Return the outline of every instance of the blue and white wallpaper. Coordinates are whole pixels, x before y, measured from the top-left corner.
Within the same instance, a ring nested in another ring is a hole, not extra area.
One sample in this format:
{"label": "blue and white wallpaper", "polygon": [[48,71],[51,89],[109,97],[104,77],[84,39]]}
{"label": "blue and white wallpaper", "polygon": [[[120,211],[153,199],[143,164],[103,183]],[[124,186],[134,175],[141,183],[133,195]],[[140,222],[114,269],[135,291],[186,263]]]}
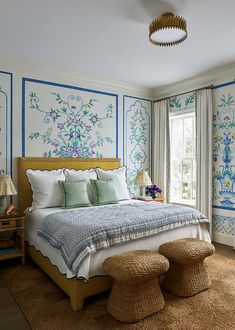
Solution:
{"label": "blue and white wallpaper", "polygon": [[7,173],[11,174],[12,168],[11,170],[12,164],[12,154],[11,156],[12,150],[12,106],[12,74],[7,72],[0,71],[0,175]]}
{"label": "blue and white wallpaper", "polygon": [[139,194],[138,187],[134,185],[134,181],[138,170],[139,171],[148,169],[149,175],[151,175],[151,121],[152,101],[134,97],[128,96],[123,96],[123,135],[124,139],[123,148],[123,155],[124,163],[127,167],[127,176],[128,186],[130,191],[133,196]]}
{"label": "blue and white wallpaper", "polygon": [[195,109],[195,93],[186,93],[184,94],[179,96],[175,96],[171,98],[170,98],[169,102],[170,110],[171,112],[188,111],[192,109]]}
{"label": "blue and white wallpaper", "polygon": [[233,82],[222,84],[214,87],[213,94],[213,188],[213,221],[212,225],[213,231],[230,236],[235,236],[235,83]]}
{"label": "blue and white wallpaper", "polygon": [[235,209],[235,85],[230,85],[214,90],[214,103],[213,126],[213,206],[222,209]]}
{"label": "blue and white wallpaper", "polygon": [[54,83],[23,78],[23,125],[22,154],[26,156],[63,157],[95,158],[106,157],[118,157],[118,96],[114,94]]}

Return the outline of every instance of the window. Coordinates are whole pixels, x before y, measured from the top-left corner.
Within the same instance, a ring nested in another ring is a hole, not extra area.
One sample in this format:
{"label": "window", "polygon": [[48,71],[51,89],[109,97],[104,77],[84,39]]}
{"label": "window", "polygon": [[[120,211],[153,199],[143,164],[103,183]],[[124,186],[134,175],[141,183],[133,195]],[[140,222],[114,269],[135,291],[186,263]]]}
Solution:
{"label": "window", "polygon": [[196,171],[195,148],[195,112],[191,112],[186,114],[178,113],[172,113],[170,116],[170,130],[171,150],[170,148],[171,156],[171,188],[170,201],[173,203],[185,204],[190,205],[195,205],[196,197]]}

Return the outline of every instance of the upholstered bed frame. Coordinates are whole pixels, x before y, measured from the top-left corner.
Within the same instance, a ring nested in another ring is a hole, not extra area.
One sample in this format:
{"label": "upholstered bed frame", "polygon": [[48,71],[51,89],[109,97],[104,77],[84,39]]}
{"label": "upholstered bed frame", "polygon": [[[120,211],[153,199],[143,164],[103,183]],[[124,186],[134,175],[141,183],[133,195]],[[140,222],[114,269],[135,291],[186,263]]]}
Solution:
{"label": "upholstered bed frame", "polygon": [[[118,168],[120,165],[120,159],[107,158],[91,159],[63,158],[49,158],[27,157],[18,159],[18,207],[22,212],[31,204],[32,198],[32,192],[26,174],[26,169],[32,169],[49,170],[62,168],[85,169],[99,167],[105,170]],[[27,242],[26,247],[27,254],[57,283],[57,285],[69,295],[71,302],[71,306],[74,311],[82,309],[85,298],[104,291],[112,287],[112,279],[107,276],[97,276],[90,278],[89,282],[85,283],[83,280],[79,280],[76,278],[68,279],[65,275],[61,274],[56,266],[52,264],[48,258],[42,255],[40,251],[36,250],[32,245],[31,247]]]}

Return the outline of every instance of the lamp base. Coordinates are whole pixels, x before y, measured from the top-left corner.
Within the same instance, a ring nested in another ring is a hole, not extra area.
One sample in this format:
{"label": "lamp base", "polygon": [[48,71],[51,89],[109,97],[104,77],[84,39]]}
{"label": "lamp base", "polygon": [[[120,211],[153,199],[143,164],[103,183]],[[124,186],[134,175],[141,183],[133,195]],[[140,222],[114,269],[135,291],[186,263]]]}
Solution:
{"label": "lamp base", "polygon": [[145,197],[146,196],[145,191],[145,186],[140,186],[140,197]]}
{"label": "lamp base", "polygon": [[4,215],[6,214],[7,202],[7,196],[0,196],[0,215]]}

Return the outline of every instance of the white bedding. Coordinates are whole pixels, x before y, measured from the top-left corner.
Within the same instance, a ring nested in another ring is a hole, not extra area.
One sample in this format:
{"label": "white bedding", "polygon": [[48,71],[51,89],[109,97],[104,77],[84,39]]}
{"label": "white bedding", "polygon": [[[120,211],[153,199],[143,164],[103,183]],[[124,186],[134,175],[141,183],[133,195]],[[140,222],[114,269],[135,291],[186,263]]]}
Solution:
{"label": "white bedding", "polygon": [[[96,275],[104,275],[102,264],[105,259],[109,256],[130,250],[143,249],[158,251],[160,245],[168,241],[169,241],[185,237],[195,237],[209,242],[211,241],[209,233],[205,224],[188,226],[161,233],[153,236],[137,240],[109,248],[95,253],[86,258],[79,269],[77,275],[69,270],[64,261],[59,250],[53,247],[44,238],[37,236],[37,230],[43,218],[50,213],[64,211],[59,207],[55,208],[38,209],[31,212],[26,211],[26,225],[25,223],[26,240],[46,257],[48,257],[52,264],[57,266],[57,267],[62,274],[66,274],[67,278],[71,278],[75,276],[87,279]],[[119,202],[122,203],[136,203],[141,201],[131,200]],[[100,207],[110,207],[107,205],[103,206],[97,206]]]}

